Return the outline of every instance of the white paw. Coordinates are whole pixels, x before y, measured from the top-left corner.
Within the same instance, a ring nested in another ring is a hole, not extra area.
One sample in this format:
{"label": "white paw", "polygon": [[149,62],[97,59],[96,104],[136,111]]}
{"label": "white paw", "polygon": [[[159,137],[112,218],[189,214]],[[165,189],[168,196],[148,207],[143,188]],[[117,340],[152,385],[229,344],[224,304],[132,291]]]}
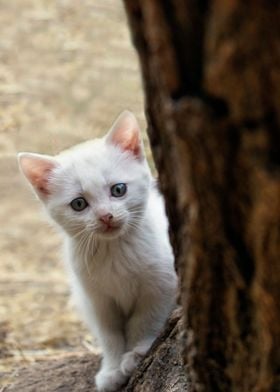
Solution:
{"label": "white paw", "polygon": [[114,391],[118,389],[126,382],[128,377],[122,373],[119,369],[101,369],[97,374],[95,378],[96,386],[98,391],[101,392],[110,392]]}
{"label": "white paw", "polygon": [[144,353],[140,353],[135,351],[132,351],[125,353],[122,358],[121,366],[121,370],[125,376],[130,376],[133,371],[137,366],[143,357],[144,355]]}
{"label": "white paw", "polygon": [[151,336],[151,338],[138,344],[133,350],[128,352],[123,355],[120,368],[124,375],[129,376],[130,376],[133,371],[137,366],[150,348],[155,338]]}

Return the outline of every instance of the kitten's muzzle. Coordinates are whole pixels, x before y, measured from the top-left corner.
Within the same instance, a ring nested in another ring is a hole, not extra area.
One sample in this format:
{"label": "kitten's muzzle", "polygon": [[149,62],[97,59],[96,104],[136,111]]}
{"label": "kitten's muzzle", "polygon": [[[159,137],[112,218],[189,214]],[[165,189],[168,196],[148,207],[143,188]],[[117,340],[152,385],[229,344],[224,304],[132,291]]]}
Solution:
{"label": "kitten's muzzle", "polygon": [[113,216],[111,213],[107,213],[107,214],[100,216],[99,219],[102,223],[108,226],[110,226],[112,223],[114,217]]}
{"label": "kitten's muzzle", "polygon": [[100,213],[98,216],[99,225],[97,230],[100,234],[104,234],[107,238],[108,235],[114,235],[114,236],[120,232],[122,228],[123,224],[123,223],[119,218],[115,216],[111,213],[105,212],[107,213]]}
{"label": "kitten's muzzle", "polygon": [[114,221],[114,217],[110,212],[99,217],[99,221],[103,224],[102,225],[103,232],[109,232],[109,233],[117,230],[118,228],[119,230],[120,225]]}

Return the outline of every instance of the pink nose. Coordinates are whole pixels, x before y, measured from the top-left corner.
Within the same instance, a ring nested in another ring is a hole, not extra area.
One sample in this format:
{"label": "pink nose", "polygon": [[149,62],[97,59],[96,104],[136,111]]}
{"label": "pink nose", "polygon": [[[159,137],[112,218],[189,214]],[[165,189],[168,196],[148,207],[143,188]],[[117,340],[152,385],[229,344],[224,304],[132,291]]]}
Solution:
{"label": "pink nose", "polygon": [[102,223],[107,224],[107,225],[111,223],[113,219],[113,215],[109,213],[104,215],[103,214],[100,218],[99,216],[99,219]]}

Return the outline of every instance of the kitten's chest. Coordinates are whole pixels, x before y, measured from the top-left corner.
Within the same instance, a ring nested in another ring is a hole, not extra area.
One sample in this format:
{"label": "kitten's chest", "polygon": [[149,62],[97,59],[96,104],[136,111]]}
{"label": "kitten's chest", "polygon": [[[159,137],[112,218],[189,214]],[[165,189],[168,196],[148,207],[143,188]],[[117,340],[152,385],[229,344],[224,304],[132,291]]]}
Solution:
{"label": "kitten's chest", "polygon": [[139,257],[131,248],[117,247],[116,248],[108,249],[102,252],[93,259],[89,260],[88,283],[92,286],[93,290],[98,292],[101,295],[105,295],[112,298],[123,310],[124,312],[128,313],[139,295],[140,289],[142,286],[142,272],[140,267],[140,261]]}

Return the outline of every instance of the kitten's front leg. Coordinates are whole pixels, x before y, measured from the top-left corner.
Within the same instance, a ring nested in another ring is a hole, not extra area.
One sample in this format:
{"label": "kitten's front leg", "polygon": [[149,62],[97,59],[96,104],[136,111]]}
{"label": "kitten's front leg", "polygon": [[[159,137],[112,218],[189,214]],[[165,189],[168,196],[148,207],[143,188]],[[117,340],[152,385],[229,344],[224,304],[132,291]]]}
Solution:
{"label": "kitten's front leg", "polygon": [[139,299],[136,305],[136,307],[126,327],[126,333],[127,343],[126,347],[127,351],[123,356],[121,364],[121,369],[124,375],[130,376],[132,372],[136,367],[140,361],[145,355],[158,335],[169,313],[169,305],[165,306],[164,304],[157,303],[157,301],[148,296]]}
{"label": "kitten's front leg", "polygon": [[125,342],[123,328],[123,320],[118,308],[116,306],[111,299],[107,298],[97,297],[94,301],[95,323],[97,327],[97,333],[103,352],[102,366],[96,376],[96,384],[98,391],[106,392],[109,391],[114,391],[122,386],[126,382],[127,378],[120,369],[121,358],[125,350]]}
{"label": "kitten's front leg", "polygon": [[123,319],[118,309],[111,299],[105,296],[101,293],[94,293],[94,296],[91,296],[91,301],[89,302],[87,297],[83,302],[83,310],[90,328],[95,336],[97,337],[102,349],[103,357],[101,367],[97,374],[95,379],[96,381],[97,390],[101,392],[114,391],[120,388],[127,381],[127,376],[121,372],[120,367],[121,359],[125,350],[125,342],[123,329]]}

